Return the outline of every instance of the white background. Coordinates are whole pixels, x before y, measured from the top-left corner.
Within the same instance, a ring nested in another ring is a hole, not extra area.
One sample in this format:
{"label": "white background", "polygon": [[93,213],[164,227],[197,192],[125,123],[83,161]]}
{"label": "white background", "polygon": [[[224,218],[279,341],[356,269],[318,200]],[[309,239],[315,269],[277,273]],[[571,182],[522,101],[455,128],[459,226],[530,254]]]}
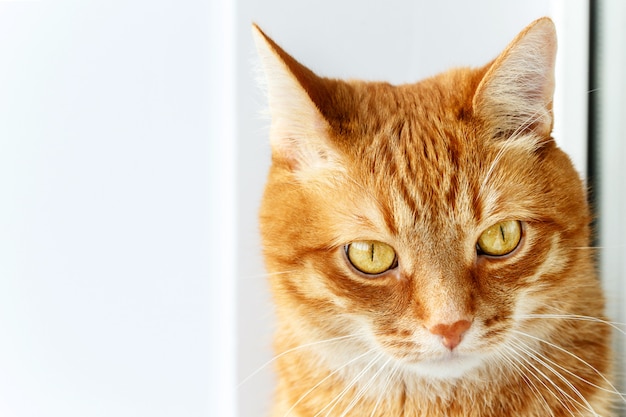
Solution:
{"label": "white background", "polygon": [[266,103],[254,81],[255,56],[249,25],[255,20],[288,51],[322,75],[411,82],[454,65],[481,65],[494,57],[527,23],[544,14],[556,18],[560,39],[556,135],[582,172],[585,166],[586,64],[586,10],[584,1],[416,1],[244,0],[0,1],[0,415],[9,417],[72,416],[261,416],[268,407],[272,386],[271,367],[236,386],[270,358],[272,313],[264,279],[255,216],[269,160],[266,132],[268,122],[259,116]]}
{"label": "white background", "polygon": [[[598,2],[598,103],[596,111],[598,123],[596,131],[599,152],[596,161],[601,182],[598,188],[599,240],[599,263],[607,296],[607,311],[610,317],[622,323],[619,328],[626,330],[626,186],[624,170],[626,163],[626,83],[623,78],[626,73],[626,2],[619,0],[603,0]],[[619,386],[622,392],[626,392],[626,334],[616,334],[615,343],[617,355]],[[626,417],[626,404],[622,404],[621,415]]]}
{"label": "white background", "polygon": [[135,1],[100,1],[0,2],[0,415],[5,417],[90,416],[209,416],[211,341],[209,331],[211,280],[219,278],[208,261],[212,241],[220,240],[210,231],[209,164],[209,31],[207,2]]}

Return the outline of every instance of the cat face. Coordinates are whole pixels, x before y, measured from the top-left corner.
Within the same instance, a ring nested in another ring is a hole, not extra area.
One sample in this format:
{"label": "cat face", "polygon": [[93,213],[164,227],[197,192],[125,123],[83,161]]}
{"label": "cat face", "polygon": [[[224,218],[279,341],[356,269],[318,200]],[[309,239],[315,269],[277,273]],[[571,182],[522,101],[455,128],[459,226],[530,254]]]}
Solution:
{"label": "cat face", "polygon": [[552,122],[553,67],[556,48],[552,24],[541,21],[518,36],[498,58],[482,69],[456,69],[412,85],[393,86],[385,83],[347,82],[322,78],[303,67],[259,31],[257,38],[267,74],[271,114],[272,165],[261,210],[261,232],[279,323],[279,344],[314,343],[335,338],[337,342],[312,349],[318,360],[333,369],[360,369],[375,356],[414,376],[450,380],[474,375],[487,367],[499,366],[522,334],[544,339],[559,331],[555,323],[537,321],[532,315],[567,310],[580,301],[580,294],[563,289],[586,288],[598,299],[594,308],[602,308],[589,257],[580,248],[587,246],[589,216],[581,183],[571,163],[550,137]]}

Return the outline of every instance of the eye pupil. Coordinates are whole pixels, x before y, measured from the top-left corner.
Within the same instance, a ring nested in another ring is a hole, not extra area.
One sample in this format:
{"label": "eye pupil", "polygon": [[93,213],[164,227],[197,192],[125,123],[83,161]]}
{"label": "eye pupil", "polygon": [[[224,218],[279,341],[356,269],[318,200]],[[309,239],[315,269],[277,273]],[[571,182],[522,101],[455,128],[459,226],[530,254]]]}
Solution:
{"label": "eye pupil", "polygon": [[363,273],[369,275],[377,275],[387,271],[395,267],[396,263],[396,254],[393,248],[389,245],[385,243],[376,241],[356,241],[346,245],[346,254],[349,262],[354,268]]}
{"label": "eye pupil", "polygon": [[493,256],[504,256],[514,251],[521,241],[522,231],[521,223],[519,221],[511,220],[497,223],[486,229],[480,236],[477,243],[477,246],[481,253]]}

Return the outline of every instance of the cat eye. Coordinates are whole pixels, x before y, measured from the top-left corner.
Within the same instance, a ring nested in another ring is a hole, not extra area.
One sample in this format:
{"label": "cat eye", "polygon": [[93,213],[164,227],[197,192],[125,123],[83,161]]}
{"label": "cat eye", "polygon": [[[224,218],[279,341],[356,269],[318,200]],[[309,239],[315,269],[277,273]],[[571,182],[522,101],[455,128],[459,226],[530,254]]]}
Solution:
{"label": "cat eye", "polygon": [[514,251],[518,246],[522,236],[522,227],[520,221],[510,220],[497,223],[486,229],[480,236],[477,243],[477,247],[480,252],[487,255],[496,256],[504,256]]}
{"label": "cat eye", "polygon": [[380,274],[394,268],[397,264],[395,251],[391,246],[385,243],[376,241],[356,241],[349,244],[345,247],[347,258],[354,268],[363,273],[369,275],[375,275]]}

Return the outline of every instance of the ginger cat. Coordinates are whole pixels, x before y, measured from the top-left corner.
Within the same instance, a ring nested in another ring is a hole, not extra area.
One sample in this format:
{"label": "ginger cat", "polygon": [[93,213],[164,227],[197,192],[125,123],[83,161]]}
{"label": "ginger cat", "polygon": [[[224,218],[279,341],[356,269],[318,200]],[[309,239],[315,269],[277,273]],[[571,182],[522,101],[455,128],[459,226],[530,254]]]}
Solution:
{"label": "ginger cat", "polygon": [[265,72],[271,117],[272,162],[260,214],[261,233],[278,322],[275,343],[278,385],[271,417],[356,416],[360,417],[611,416],[613,399],[621,396],[611,384],[610,324],[603,317],[604,302],[589,246],[590,218],[584,187],[570,160],[551,137],[556,37],[552,20],[543,17],[526,27],[494,61],[478,69],[454,69],[414,84],[401,85],[322,78],[300,64],[255,26],[253,30]]}

